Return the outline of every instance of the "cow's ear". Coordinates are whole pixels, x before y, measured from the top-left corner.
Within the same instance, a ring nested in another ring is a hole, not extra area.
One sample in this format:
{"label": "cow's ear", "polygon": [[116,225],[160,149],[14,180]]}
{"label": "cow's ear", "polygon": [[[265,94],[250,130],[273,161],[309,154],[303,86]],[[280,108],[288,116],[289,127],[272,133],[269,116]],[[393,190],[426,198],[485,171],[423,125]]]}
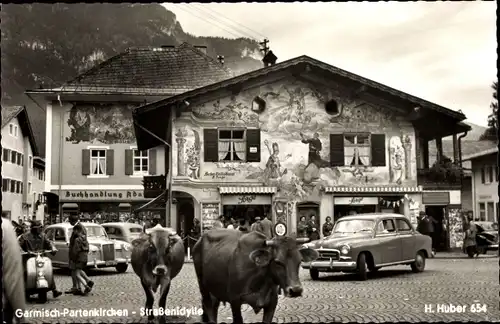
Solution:
{"label": "cow's ear", "polygon": [[260,267],[264,267],[268,265],[270,262],[272,257],[270,252],[268,250],[262,249],[258,249],[253,251],[252,251],[249,256],[249,257],[256,265]]}
{"label": "cow's ear", "polygon": [[299,249],[302,259],[303,262],[310,262],[315,260],[319,257],[319,253],[315,250],[310,248],[301,248],[303,249]]}

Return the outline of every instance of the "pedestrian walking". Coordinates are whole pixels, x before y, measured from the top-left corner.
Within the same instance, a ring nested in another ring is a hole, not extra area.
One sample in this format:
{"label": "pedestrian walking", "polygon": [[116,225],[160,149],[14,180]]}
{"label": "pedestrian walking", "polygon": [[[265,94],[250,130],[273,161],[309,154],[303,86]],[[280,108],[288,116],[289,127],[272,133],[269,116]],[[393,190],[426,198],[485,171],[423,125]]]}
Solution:
{"label": "pedestrian walking", "polygon": [[250,230],[258,232],[263,233],[263,228],[261,223],[261,219],[258,215],[256,218],[255,216],[255,221],[251,226]]}
{"label": "pedestrian walking", "polygon": [[331,221],[331,217],[329,216],[326,217],[326,222],[324,223],[322,229],[324,238],[325,237],[327,237],[331,235],[333,229],[333,225]]}
{"label": "pedestrian walking", "polygon": [[81,229],[86,235],[86,231],[84,226],[80,222],[80,218],[78,214],[70,214],[68,218],[69,223],[73,226],[73,232],[70,239],[68,250],[69,267],[71,271],[72,284],[72,288],[64,293],[70,294],[81,295],[82,293],[77,276],[76,267],[76,261],[77,263],[75,249],[74,231],[75,227],[81,227]]}
{"label": "pedestrian walking", "polygon": [[263,219],[261,222],[263,233],[269,239],[273,238],[274,234],[273,233],[273,222],[268,219],[268,215],[266,214],[265,214]]}
{"label": "pedestrian walking", "polygon": [[21,310],[21,315],[26,308],[25,291],[23,273],[23,267],[21,255],[21,250],[16,237],[15,229],[7,218],[5,213],[2,213],[2,221],[1,225],[2,229],[2,255],[3,259],[2,276],[2,295],[3,323],[11,323],[20,322],[23,317],[16,317],[16,310]]}
{"label": "pedestrian walking", "polygon": [[72,237],[74,241],[73,244],[73,248],[72,252],[75,263],[74,269],[76,278],[79,284],[84,288],[83,295],[87,295],[92,289],[94,285],[94,283],[87,275],[84,271],[87,265],[88,260],[89,246],[85,231],[84,232],[83,226],[75,226],[73,229]]}
{"label": "pedestrian walking", "polygon": [[436,252],[435,251],[435,229],[434,224],[438,223],[437,222],[432,216],[428,216],[424,211],[420,211],[418,219],[419,221],[417,227],[417,231],[424,235],[426,235],[430,237],[432,242],[432,257],[434,257]]}
{"label": "pedestrian walking", "polygon": [[310,240],[310,241],[314,241],[319,239],[319,234],[318,227],[316,222],[315,215],[311,215],[310,218],[310,219],[307,225],[307,233]]}

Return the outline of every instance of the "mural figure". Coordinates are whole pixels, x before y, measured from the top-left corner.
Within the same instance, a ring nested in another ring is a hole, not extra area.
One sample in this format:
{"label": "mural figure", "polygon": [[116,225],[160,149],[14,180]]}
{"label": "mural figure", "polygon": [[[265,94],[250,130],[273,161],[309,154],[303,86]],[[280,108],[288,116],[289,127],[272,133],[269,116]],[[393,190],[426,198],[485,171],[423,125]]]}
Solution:
{"label": "mural figure", "polygon": [[393,136],[390,140],[389,148],[390,156],[390,182],[395,183],[399,185],[402,183],[403,178],[405,174],[405,153],[404,148],[402,144],[401,138],[398,136]]}
{"label": "mural figure", "polygon": [[200,179],[200,162],[201,142],[199,133],[196,130],[185,127],[179,129],[175,132],[177,147],[177,172],[178,176],[188,176],[193,179]]}
{"label": "mural figure", "polygon": [[185,176],[186,167],[185,164],[185,147],[187,132],[186,128],[185,127],[183,128],[179,128],[175,134],[176,138],[177,148],[177,175],[180,176]]}
{"label": "mural figure", "polygon": [[276,179],[280,178],[287,173],[287,169],[281,170],[279,155],[279,145],[275,141],[272,145],[272,151],[269,145],[269,141],[265,139],[264,143],[268,150],[270,155],[266,164],[266,168],[264,172],[264,177],[267,179]]}
{"label": "mural figure", "polygon": [[412,146],[411,143],[411,139],[407,134],[404,138],[404,147],[406,159],[405,160],[405,168],[406,172],[405,177],[406,179],[410,179],[412,178],[411,171],[411,150]]}
{"label": "mural figure", "polygon": [[71,133],[69,137],[66,137],[66,141],[73,142],[73,144],[77,144],[81,142],[81,141],[86,142],[90,141],[90,131],[91,119],[87,107],[77,107],[75,104],[70,111],[69,118],[67,123],[70,129]]}
{"label": "mural figure", "polygon": [[194,179],[200,179],[200,161],[201,147],[201,143],[199,134],[196,130],[192,130],[194,136],[194,140],[192,145],[188,147],[186,154],[187,154],[187,164],[189,171],[188,176]]}
{"label": "mural figure", "polygon": [[76,105],[70,110],[67,124],[71,132],[69,137],[66,137],[66,140],[74,143],[85,142],[100,142],[105,144],[124,143],[135,143],[135,135],[133,130],[132,113],[131,114],[132,106],[120,104],[107,104],[96,107],[92,105]]}

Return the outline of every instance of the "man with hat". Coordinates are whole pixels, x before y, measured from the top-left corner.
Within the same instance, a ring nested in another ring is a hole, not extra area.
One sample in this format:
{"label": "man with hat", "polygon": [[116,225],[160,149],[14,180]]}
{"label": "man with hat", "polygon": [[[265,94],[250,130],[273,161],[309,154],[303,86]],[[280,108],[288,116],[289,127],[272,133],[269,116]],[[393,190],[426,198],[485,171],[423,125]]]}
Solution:
{"label": "man with hat", "polygon": [[258,215],[256,218],[255,216],[255,221],[251,226],[251,231],[256,231],[264,234],[264,231],[261,223],[261,219]]}
{"label": "man with hat", "polygon": [[430,237],[432,241],[432,253],[433,253],[432,257],[434,257],[435,253],[434,244],[434,224],[438,222],[431,216],[429,216],[424,212],[426,211],[419,211],[417,231],[424,235],[426,235]]}
{"label": "man with hat", "polygon": [[[19,242],[21,249],[25,252],[34,252],[47,250],[51,250],[52,255],[56,254],[57,250],[50,240],[42,233],[42,223],[38,220],[31,221],[30,231],[24,234],[19,238]],[[56,289],[55,281],[53,281],[53,287],[51,287],[52,293],[54,298],[59,297],[62,293]],[[23,260],[24,271],[26,277],[26,268],[25,268],[27,259],[31,256],[27,255]]]}

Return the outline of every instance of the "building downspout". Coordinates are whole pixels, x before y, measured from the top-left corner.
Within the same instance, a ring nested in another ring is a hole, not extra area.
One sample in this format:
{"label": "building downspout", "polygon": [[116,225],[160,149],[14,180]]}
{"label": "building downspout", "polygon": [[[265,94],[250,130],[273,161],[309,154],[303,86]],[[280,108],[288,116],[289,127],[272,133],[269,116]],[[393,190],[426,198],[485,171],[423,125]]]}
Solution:
{"label": "building downspout", "polygon": [[[61,109],[62,111],[60,117],[60,139],[61,143],[60,146],[59,161],[58,194],[60,198],[62,194],[63,167],[64,145],[64,111],[65,110]],[[63,208],[61,203],[59,202],[60,203],[59,210],[59,222],[63,222]],[[58,98],[59,104],[61,108],[63,107],[62,102],[59,95]],[[57,218],[55,222],[58,222]],[[48,134],[45,135],[48,136]]]}

